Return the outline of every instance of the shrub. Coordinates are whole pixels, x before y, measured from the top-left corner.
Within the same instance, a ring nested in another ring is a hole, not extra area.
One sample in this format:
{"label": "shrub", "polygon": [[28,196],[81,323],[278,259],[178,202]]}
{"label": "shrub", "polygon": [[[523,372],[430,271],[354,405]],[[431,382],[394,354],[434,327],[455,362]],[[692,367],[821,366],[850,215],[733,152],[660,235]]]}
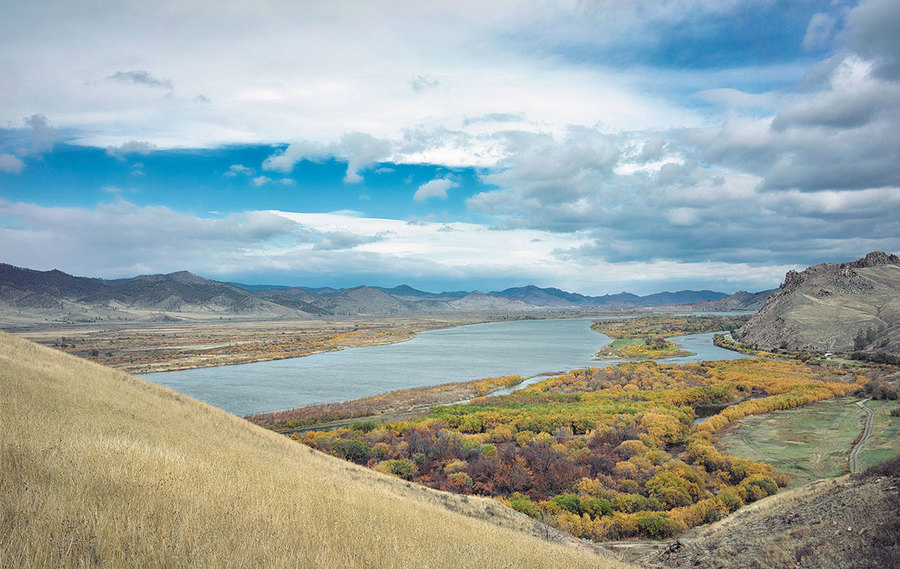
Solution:
{"label": "shrub", "polygon": [[542,519],[542,515],[539,508],[529,497],[517,492],[516,491],[509,499],[508,503],[511,508],[517,511],[536,519]]}
{"label": "shrub", "polygon": [[407,459],[393,459],[380,462],[375,466],[375,470],[409,480],[417,474],[417,467],[413,462]]}
{"label": "shrub", "polygon": [[596,519],[605,516],[611,515],[613,511],[612,504],[609,499],[599,498],[582,498],[580,504],[582,512],[587,514],[592,518]]}
{"label": "shrub", "polygon": [[566,494],[551,497],[551,501],[556,504],[572,513],[579,515],[583,513],[581,507],[581,502],[577,495]]}
{"label": "shrub", "polygon": [[744,505],[743,501],[735,490],[731,488],[725,488],[716,495],[716,500],[726,508],[728,512],[734,512]]}
{"label": "shrub", "polygon": [[686,529],[684,524],[664,513],[652,512],[642,512],[635,515],[637,528],[640,535],[644,537],[655,539],[668,538]]}
{"label": "shrub", "polygon": [[336,455],[344,459],[360,464],[366,464],[371,456],[371,450],[370,446],[362,442],[350,439],[339,439],[332,444],[332,452]]}

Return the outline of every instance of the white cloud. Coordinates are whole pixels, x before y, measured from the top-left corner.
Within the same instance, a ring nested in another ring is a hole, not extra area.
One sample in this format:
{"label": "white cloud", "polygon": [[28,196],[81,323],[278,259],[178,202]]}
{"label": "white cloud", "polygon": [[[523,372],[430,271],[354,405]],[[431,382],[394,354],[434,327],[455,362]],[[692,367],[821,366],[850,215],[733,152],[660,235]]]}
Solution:
{"label": "white cloud", "polygon": [[[187,0],[178,7],[178,26],[172,26],[172,11],[157,3],[49,7],[35,2],[0,22],[0,34],[7,57],[0,64],[0,75],[16,79],[16,88],[0,92],[0,124],[14,121],[38,108],[74,134],[76,141],[105,148],[138,137],[162,148],[205,147],[239,143],[275,143],[304,140],[330,145],[349,132],[362,132],[382,140],[399,141],[407,130],[419,128],[500,132],[508,124],[464,124],[468,117],[514,115],[551,132],[571,124],[592,126],[601,123],[611,129],[700,124],[704,116],[641,89],[642,73],[583,65],[528,52],[530,34],[549,18],[554,23],[540,33],[549,40],[594,35],[615,29],[601,19],[581,19],[584,8],[572,3],[524,10],[517,3],[501,2],[475,10],[457,3],[373,4],[358,6],[343,2],[233,5],[211,17],[208,4]],[[456,149],[449,140],[443,152],[469,164],[485,163],[468,148]],[[196,41],[224,30],[232,30],[226,43]],[[356,182],[361,170],[350,168],[348,182]],[[55,37],[53,42],[39,41],[39,37]],[[190,57],[185,57],[184,45],[190,45]]]}
{"label": "white cloud", "polygon": [[259,176],[252,179],[253,184],[258,187],[268,183],[272,181],[272,179],[266,176]]}
{"label": "white cloud", "polygon": [[346,183],[359,183],[364,179],[360,173],[379,161],[389,158],[391,154],[391,146],[390,142],[376,138],[368,134],[357,132],[352,132],[343,135],[338,142],[326,144],[318,144],[306,141],[291,144],[286,148],[273,154],[266,159],[262,166],[264,170],[285,173],[290,173],[298,162],[305,160],[317,162],[330,157],[342,159],[347,162],[347,169],[344,179]]}
{"label": "white cloud", "polygon": [[341,213],[319,214],[270,211],[251,211],[204,219],[162,207],[140,207],[121,200],[92,209],[49,207],[0,201],[0,215],[15,222],[0,227],[0,239],[8,253],[3,262],[40,269],[58,268],[71,273],[94,276],[119,277],[187,269],[207,276],[229,279],[237,275],[256,275],[302,285],[307,278],[331,284],[350,283],[442,281],[460,288],[506,287],[530,283],[593,294],[630,290],[644,294],[672,287],[673,282],[736,288],[758,288],[778,284],[786,269],[784,265],[754,265],[707,262],[642,261],[613,264],[590,256],[559,253],[589,247],[594,242],[588,232],[564,234],[533,229],[498,230],[475,224],[432,222],[410,224],[400,220],[358,217]]}
{"label": "white cloud", "polygon": [[155,144],[145,141],[130,140],[115,146],[108,146],[106,150],[107,155],[114,157],[118,160],[124,160],[127,154],[132,154],[147,155],[157,148]]}
{"label": "white cloud", "polygon": [[447,190],[458,186],[458,183],[448,178],[436,178],[419,186],[413,197],[414,201],[423,201],[430,198],[447,199]]}
{"label": "white cloud", "polygon": [[223,176],[230,177],[235,177],[240,174],[249,176],[254,174],[255,170],[249,167],[245,166],[241,164],[233,164],[229,166],[229,170],[223,174]]}
{"label": "white cloud", "polygon": [[11,173],[19,173],[24,169],[25,165],[23,161],[16,156],[8,153],[2,153],[0,156],[0,171]]}

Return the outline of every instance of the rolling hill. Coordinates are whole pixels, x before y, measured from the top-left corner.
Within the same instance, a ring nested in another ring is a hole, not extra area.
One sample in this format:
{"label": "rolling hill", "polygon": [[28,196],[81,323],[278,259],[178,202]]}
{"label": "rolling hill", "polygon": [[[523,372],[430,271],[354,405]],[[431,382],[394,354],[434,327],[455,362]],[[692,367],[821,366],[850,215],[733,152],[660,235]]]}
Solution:
{"label": "rolling hill", "polygon": [[410,567],[625,567],[572,540],[570,547],[528,534],[548,535],[541,525],[492,501],[431,491],[322,454],[221,411],[151,383],[0,332],[0,567]]}
{"label": "rolling hill", "polygon": [[757,311],[764,305],[766,300],[776,289],[772,289],[755,293],[751,293],[746,291],[739,291],[731,295],[727,295],[716,300],[699,302],[694,305],[695,309],[703,311]]}
{"label": "rolling hill", "polygon": [[0,263],[0,327],[9,328],[39,324],[66,324],[90,322],[117,322],[306,319],[333,316],[383,316],[421,314],[528,311],[550,309],[586,309],[683,305],[720,299],[724,294],[706,290],[669,292],[640,296],[625,292],[617,294],[591,297],[554,288],[541,288],[532,285],[488,293],[459,291],[432,293],[402,285],[391,288],[364,286],[340,289],[234,284],[206,279],[185,271],[112,280],[72,276],[57,270],[38,271]]}
{"label": "rolling hill", "polygon": [[871,252],[862,259],[847,263],[826,263],[813,266],[801,272],[789,271],[783,284],[769,296],[764,305],[739,331],[739,339],[743,343],[769,350],[778,349],[848,352],[855,350],[900,354],[900,258],[881,252]]}

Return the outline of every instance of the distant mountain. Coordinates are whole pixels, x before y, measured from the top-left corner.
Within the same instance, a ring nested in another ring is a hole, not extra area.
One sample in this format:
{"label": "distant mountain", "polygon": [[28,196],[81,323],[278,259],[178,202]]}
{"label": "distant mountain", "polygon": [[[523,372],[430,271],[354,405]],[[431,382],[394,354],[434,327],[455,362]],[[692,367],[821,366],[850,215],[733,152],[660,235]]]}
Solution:
{"label": "distant mountain", "polygon": [[534,306],[519,300],[512,300],[489,294],[485,294],[477,291],[468,294],[460,299],[454,300],[448,303],[453,309],[461,311],[509,311],[534,310]]}
{"label": "distant mountain", "polygon": [[723,293],[706,290],[700,291],[685,290],[676,292],[663,292],[644,296],[640,296],[625,292],[611,295],[595,296],[585,296],[580,294],[567,292],[556,288],[542,288],[531,285],[528,286],[512,288],[490,294],[513,300],[518,300],[534,306],[549,307],[591,307],[614,306],[652,306],[693,304],[698,302],[717,300],[727,295]]}
{"label": "distant mountain", "polygon": [[415,289],[407,285],[401,285],[391,288],[374,287],[381,291],[396,297],[403,297],[408,298],[440,300],[457,299],[465,296],[470,293],[466,291],[456,291],[437,293],[427,292]]}
{"label": "distant mountain", "polygon": [[556,288],[542,288],[532,285],[510,288],[500,291],[491,292],[490,294],[496,296],[512,300],[520,301],[534,306],[555,307],[591,306],[590,297],[574,293],[567,292]]}
{"label": "distant mountain", "polygon": [[679,305],[693,304],[704,301],[714,301],[726,296],[724,293],[707,290],[696,291],[690,290],[683,290],[675,292],[665,292],[657,293],[640,297],[636,303],[637,305],[644,306]]}
{"label": "distant mountain", "polygon": [[820,351],[846,352],[857,349],[872,352],[900,354],[900,258],[881,252],[873,252],[858,261],[842,264],[828,263],[812,266],[801,272],[788,271],[783,284],[769,296],[764,305],[738,332],[740,341],[763,348],[810,349]]}
{"label": "distant mountain", "polygon": [[766,300],[776,289],[771,289],[755,293],[751,293],[746,291],[739,291],[732,295],[727,295],[717,300],[709,301],[704,301],[694,304],[694,308],[698,310],[715,312],[718,311],[758,311],[764,304]]}
{"label": "distant mountain", "polygon": [[0,305],[19,312],[37,311],[39,315],[56,319],[80,321],[89,320],[154,319],[161,313],[178,313],[188,317],[234,316],[268,318],[305,316],[294,308],[255,297],[247,291],[233,285],[205,279],[184,271],[163,275],[144,275],[127,279],[109,280],[72,276],[57,270],[35,271],[0,263]]}
{"label": "distant mountain", "polygon": [[185,271],[112,280],[72,276],[57,270],[39,271],[0,264],[0,326],[27,325],[38,322],[127,321],[155,320],[169,321],[220,318],[262,319],[309,318],[362,315],[377,316],[429,313],[495,311],[526,311],[552,308],[579,309],[638,306],[681,305],[720,299],[725,294],[709,291],[679,291],[640,296],[625,292],[593,297],[551,288],[543,288],[531,285],[487,293],[463,291],[432,293],[401,285],[390,288],[363,286],[344,289],[325,287],[318,288],[277,285],[250,285],[212,281]]}

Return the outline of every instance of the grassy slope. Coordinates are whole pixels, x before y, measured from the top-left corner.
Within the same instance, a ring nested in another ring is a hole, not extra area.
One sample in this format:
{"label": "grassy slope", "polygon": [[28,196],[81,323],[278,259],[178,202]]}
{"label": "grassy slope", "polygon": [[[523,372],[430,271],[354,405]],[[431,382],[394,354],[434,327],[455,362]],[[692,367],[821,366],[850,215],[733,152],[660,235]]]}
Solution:
{"label": "grassy slope", "polygon": [[[533,530],[533,523],[490,501],[454,496],[423,489],[326,456],[211,407],[136,378],[0,333],[0,567],[298,567],[302,566],[339,567],[618,567],[617,563],[581,550],[539,540],[511,527]],[[508,527],[501,527],[472,516],[495,517]]]}

